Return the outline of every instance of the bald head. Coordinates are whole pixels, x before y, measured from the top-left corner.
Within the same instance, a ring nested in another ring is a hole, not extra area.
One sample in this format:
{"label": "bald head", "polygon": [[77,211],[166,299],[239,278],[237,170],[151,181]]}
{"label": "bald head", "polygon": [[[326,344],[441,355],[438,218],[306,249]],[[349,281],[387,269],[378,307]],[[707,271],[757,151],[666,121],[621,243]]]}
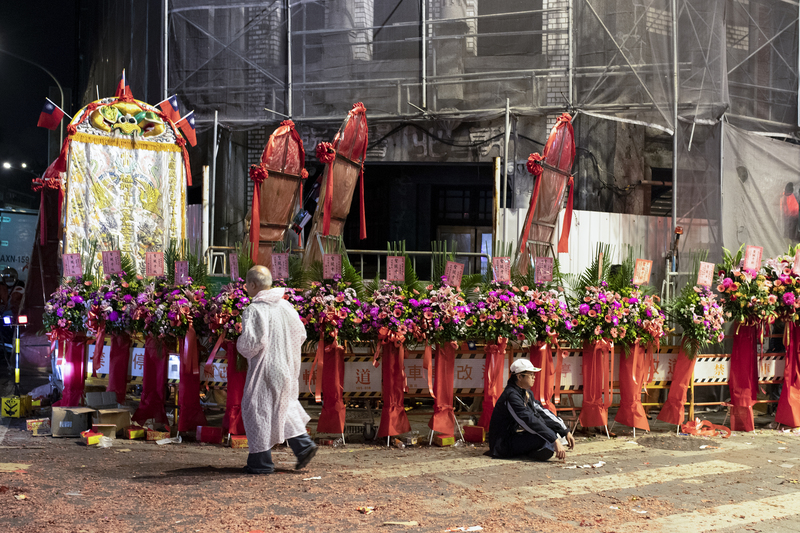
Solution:
{"label": "bald head", "polygon": [[267,267],[260,265],[256,265],[249,270],[246,275],[246,285],[249,293],[250,290],[254,291],[254,295],[261,291],[270,289],[272,285],[272,277],[271,273]]}

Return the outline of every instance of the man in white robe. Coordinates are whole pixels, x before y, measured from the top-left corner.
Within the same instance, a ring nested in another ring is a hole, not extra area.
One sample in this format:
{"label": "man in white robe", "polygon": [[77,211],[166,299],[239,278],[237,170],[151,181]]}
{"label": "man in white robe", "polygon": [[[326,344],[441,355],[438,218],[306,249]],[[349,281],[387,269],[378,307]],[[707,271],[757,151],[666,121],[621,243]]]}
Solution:
{"label": "man in white robe", "polygon": [[306,337],[305,329],[296,311],[290,303],[283,298],[284,288],[271,288],[272,280],[271,273],[266,267],[258,265],[248,270],[246,278],[246,290],[252,302],[243,312],[243,331],[237,342],[238,352],[249,361],[242,402],[242,415],[250,451],[244,471],[253,474],[268,474],[274,471],[270,448],[287,440],[297,459],[296,469],[303,469],[316,454],[317,448],[306,432],[306,425],[310,418],[299,402],[299,380],[301,360],[301,346]]}

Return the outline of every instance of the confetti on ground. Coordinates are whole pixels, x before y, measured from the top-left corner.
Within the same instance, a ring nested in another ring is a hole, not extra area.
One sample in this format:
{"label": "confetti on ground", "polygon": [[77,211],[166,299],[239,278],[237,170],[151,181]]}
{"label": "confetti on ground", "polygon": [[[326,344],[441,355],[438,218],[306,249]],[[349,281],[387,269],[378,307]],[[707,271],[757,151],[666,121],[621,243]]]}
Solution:
{"label": "confetti on ground", "polygon": [[313,476],[315,477],[304,478],[303,481],[318,480],[322,479],[321,476]]}
{"label": "confetti on ground", "polygon": [[14,495],[14,498],[18,500],[25,500],[29,498],[26,495],[22,494],[16,494],[18,495]]}
{"label": "confetti on ground", "polygon": [[784,468],[793,468],[794,466],[793,464],[786,463],[779,465]]}
{"label": "confetti on ground", "polygon": [[417,526],[420,524],[416,521],[391,521],[387,522],[383,522],[383,526],[392,525],[413,526]]}
{"label": "confetti on ground", "polygon": [[374,512],[375,508],[370,506],[366,506],[362,507],[358,507],[357,510],[363,514],[370,514]]}

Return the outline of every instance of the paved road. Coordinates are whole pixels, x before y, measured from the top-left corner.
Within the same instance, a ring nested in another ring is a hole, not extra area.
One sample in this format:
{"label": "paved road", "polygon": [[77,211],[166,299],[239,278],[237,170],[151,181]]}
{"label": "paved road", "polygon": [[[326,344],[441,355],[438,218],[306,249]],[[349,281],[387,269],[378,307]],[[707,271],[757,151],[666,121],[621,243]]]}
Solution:
{"label": "paved road", "polygon": [[[635,531],[800,531],[800,434],[761,431],[750,434],[735,434],[730,439],[682,437],[666,431],[610,439],[581,437],[565,463],[491,460],[483,446],[388,448],[372,444],[349,444],[344,447],[324,447],[306,471],[294,472],[291,452],[285,447],[274,454],[281,471],[270,476],[247,476],[240,473],[247,451],[194,443],[160,446],[148,442],[116,440],[110,449],[87,448],[74,439],[32,438],[19,420],[2,419],[0,452],[0,531],[16,532],[65,531],[343,531],[443,531],[450,527],[480,526],[486,531],[630,532]],[[382,526],[386,521],[417,521],[419,526]],[[360,514],[357,507],[374,506],[373,514]]]}

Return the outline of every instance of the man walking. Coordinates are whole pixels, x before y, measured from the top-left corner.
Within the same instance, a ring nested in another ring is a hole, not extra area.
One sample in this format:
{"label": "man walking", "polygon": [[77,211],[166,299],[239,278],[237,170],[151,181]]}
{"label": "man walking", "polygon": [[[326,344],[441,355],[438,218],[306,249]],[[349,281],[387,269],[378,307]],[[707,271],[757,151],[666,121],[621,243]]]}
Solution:
{"label": "man walking", "polygon": [[265,266],[256,265],[248,271],[246,277],[246,290],[252,301],[243,314],[243,331],[237,342],[238,352],[249,361],[242,402],[242,415],[250,451],[244,471],[251,474],[271,474],[274,470],[270,448],[287,440],[297,459],[296,469],[303,469],[316,454],[317,448],[306,432],[306,424],[310,418],[298,401],[301,354],[301,346],[306,337],[305,329],[295,309],[283,298],[284,288],[271,288],[272,280],[271,273]]}

